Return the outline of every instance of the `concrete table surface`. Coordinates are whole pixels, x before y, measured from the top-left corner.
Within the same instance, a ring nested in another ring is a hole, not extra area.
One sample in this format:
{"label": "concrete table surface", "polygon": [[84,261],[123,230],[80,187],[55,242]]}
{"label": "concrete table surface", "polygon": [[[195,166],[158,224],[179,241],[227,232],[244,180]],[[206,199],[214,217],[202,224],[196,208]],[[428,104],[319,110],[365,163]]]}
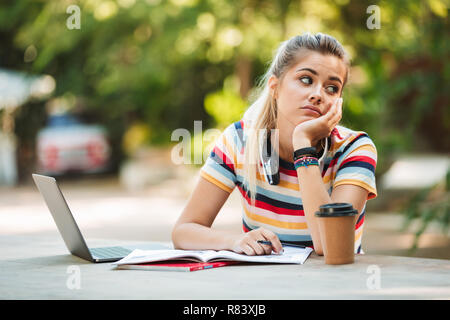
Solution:
{"label": "concrete table surface", "polygon": [[[354,264],[337,266],[325,265],[324,258],[312,253],[304,265],[254,264],[244,264],[192,272],[117,270],[110,263],[91,263],[69,254],[60,237],[41,237],[22,235],[18,236],[0,236],[0,299],[164,299],[173,300],[184,299],[257,300],[262,299],[281,300],[330,299],[450,299],[450,261],[446,260],[373,255],[368,254],[356,256]],[[89,247],[135,244],[135,242],[87,239]],[[73,285],[74,269],[79,271],[79,287]],[[170,243],[153,243],[156,248],[167,248]]]}

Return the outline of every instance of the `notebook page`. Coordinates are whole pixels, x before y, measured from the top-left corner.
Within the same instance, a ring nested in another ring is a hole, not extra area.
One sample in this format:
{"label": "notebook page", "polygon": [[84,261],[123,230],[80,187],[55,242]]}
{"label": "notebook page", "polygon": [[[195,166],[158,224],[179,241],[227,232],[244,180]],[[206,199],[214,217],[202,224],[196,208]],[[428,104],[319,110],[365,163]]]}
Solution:
{"label": "notebook page", "polygon": [[217,252],[211,250],[176,250],[172,249],[156,250],[147,250],[135,249],[128,255],[122,259],[111,264],[117,265],[128,264],[135,264],[140,263],[161,261],[181,258],[185,260],[196,261],[201,261],[206,262],[208,258],[209,258]]}
{"label": "notebook page", "polygon": [[220,251],[216,252],[216,258],[212,260],[219,260],[226,259],[238,261],[249,262],[272,263],[286,263],[303,264],[314,249],[308,248],[283,247],[284,251],[282,254],[258,255],[251,256],[243,254],[239,254],[231,251]]}

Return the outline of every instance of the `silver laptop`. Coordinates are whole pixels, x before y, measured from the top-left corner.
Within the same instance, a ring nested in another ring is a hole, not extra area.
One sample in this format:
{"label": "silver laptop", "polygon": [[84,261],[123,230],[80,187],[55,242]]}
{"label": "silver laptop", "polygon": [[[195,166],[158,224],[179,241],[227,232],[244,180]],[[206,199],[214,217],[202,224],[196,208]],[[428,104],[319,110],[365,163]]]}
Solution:
{"label": "silver laptop", "polygon": [[74,255],[86,260],[93,262],[113,262],[121,259],[137,248],[142,249],[161,249],[161,246],[149,245],[123,246],[119,246],[95,248],[88,248],[86,243],[71,212],[61,191],[56,181],[53,177],[35,174],[31,174],[51,213],[59,231],[69,251]]}

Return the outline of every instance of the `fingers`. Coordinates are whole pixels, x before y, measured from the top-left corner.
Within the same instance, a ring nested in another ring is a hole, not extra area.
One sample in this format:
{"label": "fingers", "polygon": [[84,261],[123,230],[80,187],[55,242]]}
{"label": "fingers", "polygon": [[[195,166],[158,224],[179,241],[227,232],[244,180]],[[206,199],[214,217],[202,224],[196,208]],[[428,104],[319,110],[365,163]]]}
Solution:
{"label": "fingers", "polygon": [[257,255],[270,254],[270,252],[266,253],[264,248],[263,248],[261,244],[257,243],[257,241],[249,238],[246,238],[242,244],[240,246],[243,252],[247,255]]}
{"label": "fingers", "polygon": [[336,119],[336,124],[341,120],[342,116],[342,109],[343,99],[341,98],[337,99],[339,100],[336,107],[337,108]]}
{"label": "fingers", "polygon": [[[257,243],[256,239],[251,241],[250,240],[248,244],[253,250],[254,254],[258,255],[262,255],[266,254],[264,247],[263,247],[264,245]],[[271,252],[267,253],[270,254],[270,253]]]}
{"label": "fingers", "polygon": [[271,245],[264,244],[260,244],[264,251],[264,254],[269,255],[272,253],[272,249],[273,250]]}
{"label": "fingers", "polygon": [[279,239],[275,233],[271,231],[266,229],[262,229],[261,232],[264,237],[269,241],[271,241],[272,245],[270,249],[272,250],[273,249],[276,253],[280,253],[283,250],[282,245]]}
{"label": "fingers", "polygon": [[[249,255],[264,255],[262,254],[270,255],[274,250],[277,254],[282,252],[282,246],[280,241],[275,233],[269,230],[263,228],[259,228],[248,232],[243,245],[242,248],[245,253]],[[267,245],[258,243],[257,240],[266,240],[270,241],[273,245]]]}
{"label": "fingers", "polygon": [[332,105],[329,111],[326,115],[326,119],[328,124],[332,131],[337,124],[338,124],[342,117],[342,107],[343,99],[338,97]]}
{"label": "fingers", "polygon": [[334,110],[334,114],[333,121],[337,123],[338,122],[340,121],[342,114],[342,106],[343,100],[342,98],[338,98],[335,104]]}
{"label": "fingers", "polygon": [[339,114],[340,111],[342,106],[343,100],[342,98],[337,98],[333,103],[329,111],[330,115],[330,118],[332,118]]}
{"label": "fingers", "polygon": [[247,255],[254,255],[256,254],[253,248],[248,244],[243,244],[242,246],[243,252]]}

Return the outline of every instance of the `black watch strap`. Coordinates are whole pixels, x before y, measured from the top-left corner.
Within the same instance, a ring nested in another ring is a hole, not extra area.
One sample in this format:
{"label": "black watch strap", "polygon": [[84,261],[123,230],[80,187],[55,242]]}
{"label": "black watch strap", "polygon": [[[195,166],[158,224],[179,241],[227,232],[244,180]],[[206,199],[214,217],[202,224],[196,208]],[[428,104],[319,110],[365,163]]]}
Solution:
{"label": "black watch strap", "polygon": [[293,154],[293,157],[294,161],[295,161],[302,156],[310,156],[317,157],[317,152],[315,147],[306,147],[308,148],[303,148],[295,150]]}

